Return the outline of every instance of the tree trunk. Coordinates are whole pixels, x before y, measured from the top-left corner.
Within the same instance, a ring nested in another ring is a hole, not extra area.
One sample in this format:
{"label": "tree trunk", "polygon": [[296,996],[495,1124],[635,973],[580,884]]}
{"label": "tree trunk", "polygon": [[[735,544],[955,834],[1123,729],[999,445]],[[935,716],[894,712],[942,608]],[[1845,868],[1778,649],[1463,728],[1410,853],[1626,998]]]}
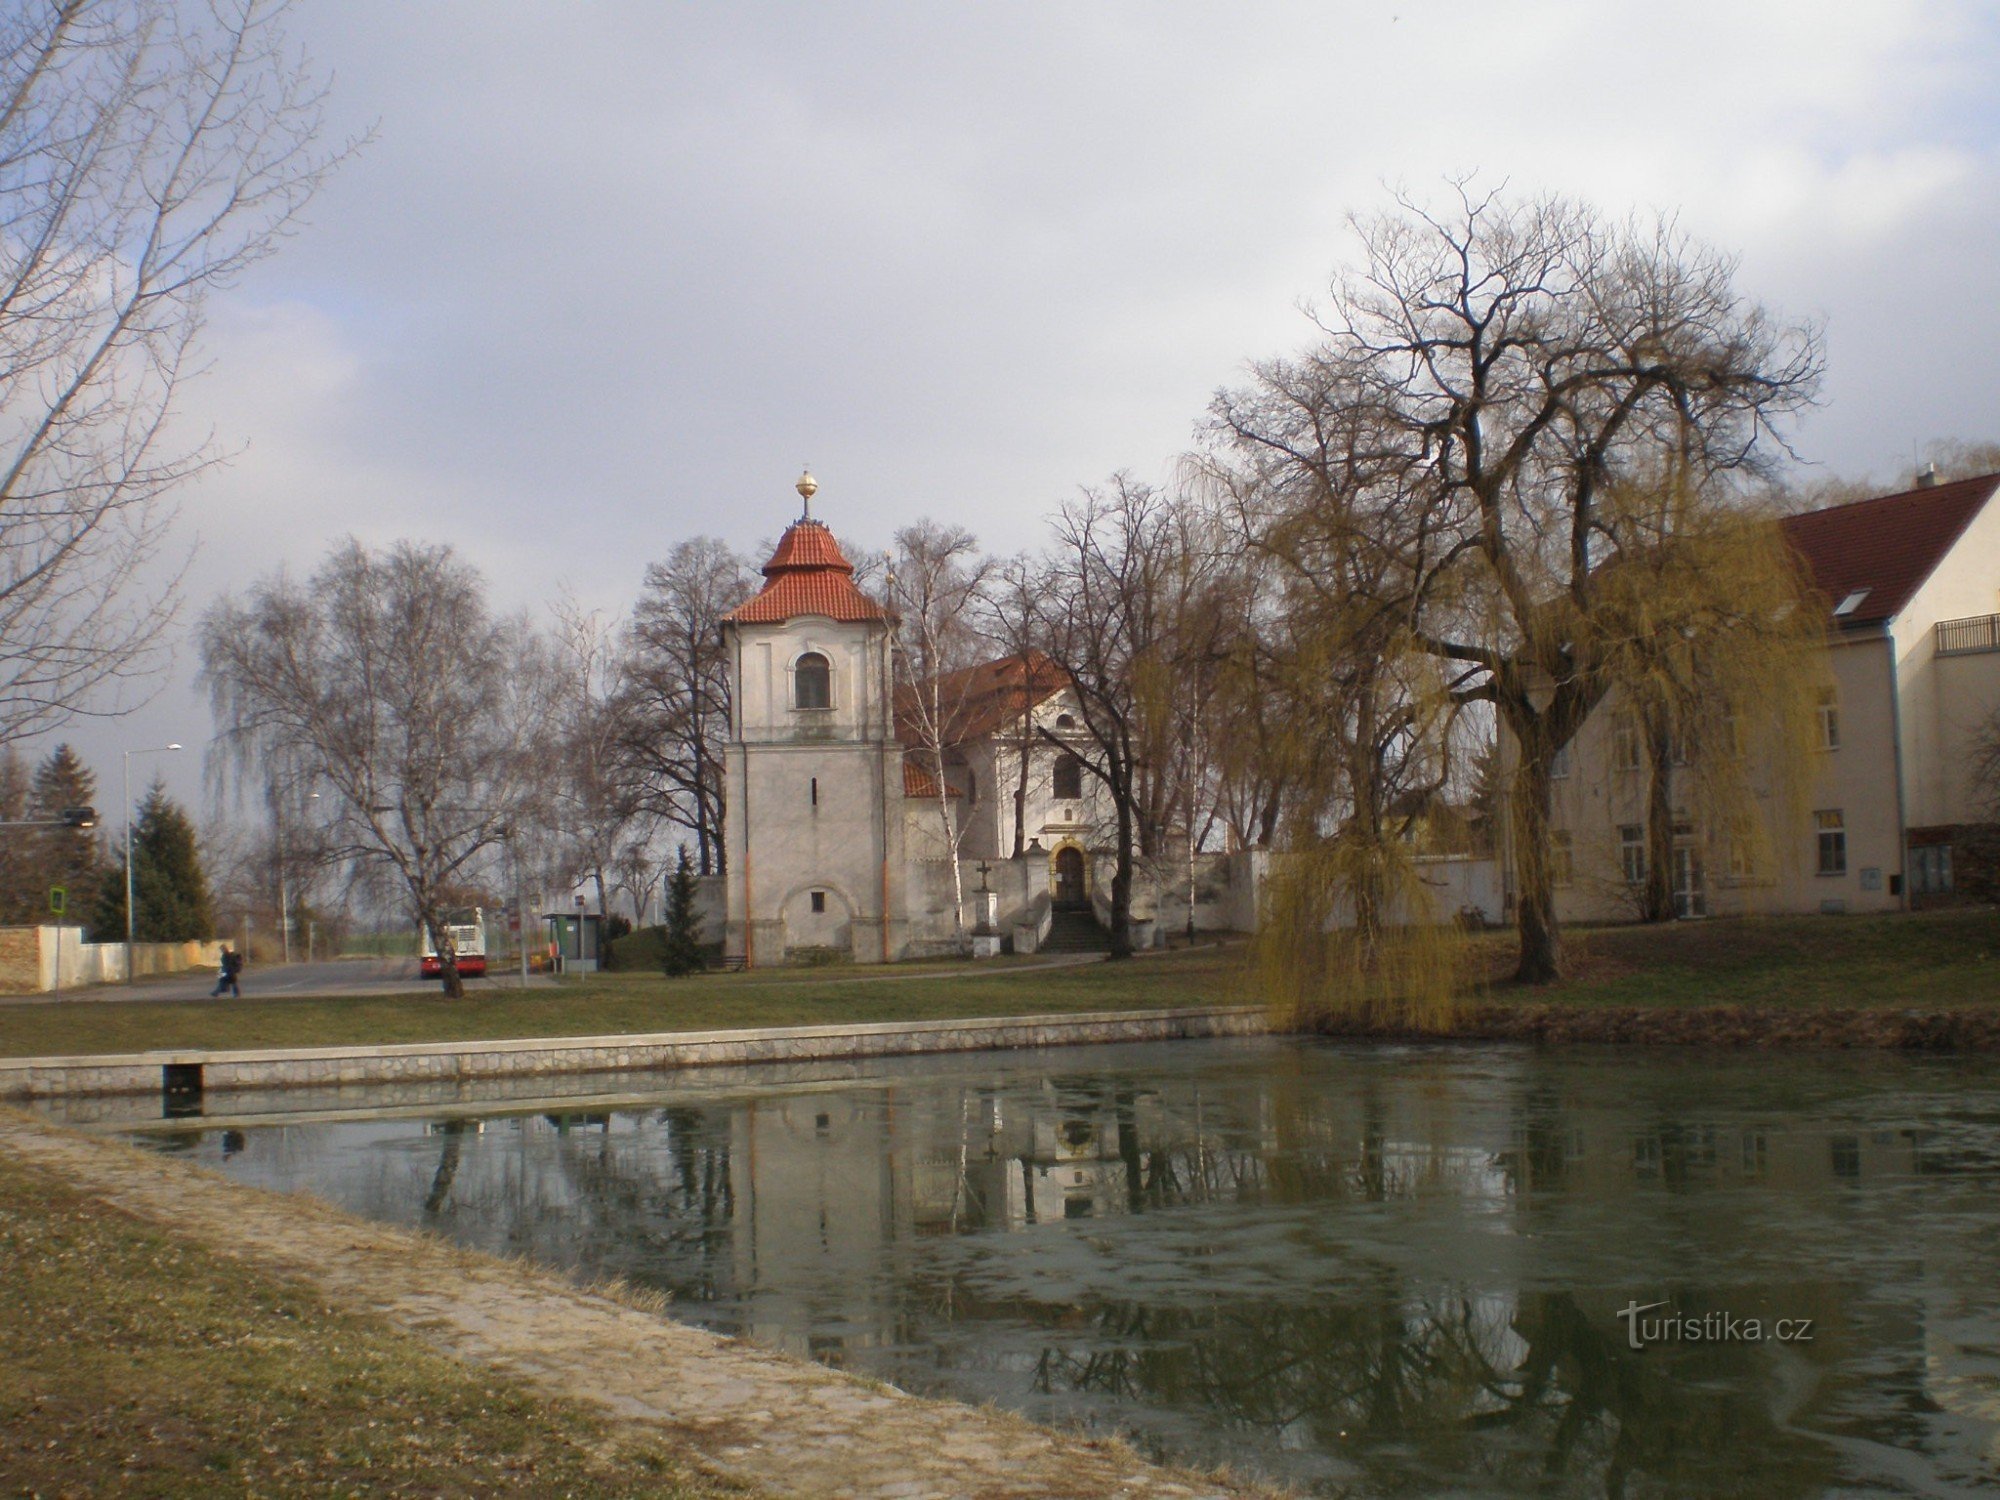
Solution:
{"label": "tree trunk", "polygon": [[1532,721],[1527,733],[1516,732],[1522,758],[1515,774],[1512,802],[1517,881],[1517,927],[1520,945],[1516,981],[1542,985],[1560,979],[1562,967],[1561,935],[1554,908],[1551,824],[1552,763],[1555,749],[1541,723]]}
{"label": "tree trunk", "polygon": [[1109,957],[1114,960],[1130,959],[1134,951],[1131,928],[1131,895],[1133,880],[1133,809],[1129,789],[1121,795],[1114,789],[1118,826],[1118,839],[1111,897],[1111,944]]}

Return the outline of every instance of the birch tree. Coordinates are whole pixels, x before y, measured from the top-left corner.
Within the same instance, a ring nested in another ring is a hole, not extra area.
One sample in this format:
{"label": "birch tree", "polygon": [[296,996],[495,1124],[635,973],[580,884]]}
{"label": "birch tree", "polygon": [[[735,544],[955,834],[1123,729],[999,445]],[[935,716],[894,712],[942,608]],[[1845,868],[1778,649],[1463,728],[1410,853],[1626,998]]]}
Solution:
{"label": "birch tree", "polygon": [[556,664],[549,646],[521,617],[495,618],[486,607],[486,581],[447,546],[399,542],[376,554],[351,540],[337,548],[308,581],[279,572],[211,608],[199,626],[201,677],[211,693],[221,752],[238,775],[257,775],[269,761],[283,762],[292,778],[324,788],[329,847],[337,857],[392,878],[411,921],[434,935],[449,997],[463,996],[447,915],[454,891],[473,881],[484,859],[519,827],[533,826],[548,774],[548,727],[555,719]]}
{"label": "birch tree", "polygon": [[945,526],[926,518],[897,532],[887,578],[889,602],[895,615],[894,646],[901,676],[895,695],[899,728],[914,744],[935,788],[935,809],[952,879],[955,939],[963,946],[966,939],[963,878],[958,856],[965,832],[965,821],[952,815],[946,758],[960,743],[980,638],[974,623],[991,564],[979,555],[976,539],[965,527]]}

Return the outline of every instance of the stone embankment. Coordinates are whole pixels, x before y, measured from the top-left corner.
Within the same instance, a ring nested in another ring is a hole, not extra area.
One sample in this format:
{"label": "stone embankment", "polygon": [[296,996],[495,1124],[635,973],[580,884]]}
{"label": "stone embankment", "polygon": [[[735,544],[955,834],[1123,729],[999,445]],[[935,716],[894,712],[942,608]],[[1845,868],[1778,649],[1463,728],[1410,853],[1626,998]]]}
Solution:
{"label": "stone embankment", "polygon": [[21,1102],[79,1095],[189,1095],[278,1090],[546,1079],[585,1074],[654,1073],[729,1065],[812,1062],[905,1055],[1264,1034],[1267,1014],[1259,1007],[1216,1006],[1136,1011],[609,1036],[238,1051],[178,1050],[123,1055],[0,1059],[0,1100]]}
{"label": "stone embankment", "polygon": [[59,1174],[72,1187],[181,1237],[316,1289],[332,1303],[404,1325],[460,1359],[505,1370],[552,1393],[596,1406],[614,1421],[666,1432],[760,1494],[809,1497],[981,1497],[986,1500],[1097,1496],[1173,1500],[1258,1494],[1253,1488],[1148,1465],[1121,1444],[1050,1432],[1007,1413],[918,1398],[819,1366],[717,1337],[533,1268],[474,1255],[433,1238],[356,1219],[318,1201],[257,1190],[178,1162],[0,1112],[0,1149]]}

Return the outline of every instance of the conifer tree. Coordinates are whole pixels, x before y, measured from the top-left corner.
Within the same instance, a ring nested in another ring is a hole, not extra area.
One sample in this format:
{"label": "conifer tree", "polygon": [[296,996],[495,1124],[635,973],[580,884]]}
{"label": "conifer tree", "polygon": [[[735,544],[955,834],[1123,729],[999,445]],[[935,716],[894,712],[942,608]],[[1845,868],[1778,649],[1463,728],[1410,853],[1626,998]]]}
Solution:
{"label": "conifer tree", "polygon": [[[93,909],[105,871],[96,832],[82,828],[48,828],[35,831],[34,844],[36,860],[34,900],[42,913],[36,920],[47,920],[47,888],[61,886],[67,891],[67,921]],[[31,819],[57,820],[65,809],[95,805],[97,778],[67,742],[57,746],[35,769],[29,800]]]}
{"label": "conifer tree", "polygon": [[[155,780],[140,808],[133,829],[134,938],[140,942],[174,942],[205,939],[214,935],[213,906],[193,827],[184,810],[168,796],[162,782]],[[104,881],[92,921],[97,941],[122,941],[125,931],[122,859]]]}
{"label": "conifer tree", "polygon": [[701,919],[695,908],[697,888],[693,865],[684,843],[679,848],[677,866],[668,883],[662,962],[663,971],[669,977],[683,977],[703,970],[704,963],[700,948]]}

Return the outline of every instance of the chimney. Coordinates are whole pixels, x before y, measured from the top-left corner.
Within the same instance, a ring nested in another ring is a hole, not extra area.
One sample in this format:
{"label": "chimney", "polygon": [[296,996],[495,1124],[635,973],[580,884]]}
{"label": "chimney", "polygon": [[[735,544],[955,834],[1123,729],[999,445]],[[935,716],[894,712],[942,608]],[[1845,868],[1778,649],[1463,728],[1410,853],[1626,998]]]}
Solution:
{"label": "chimney", "polygon": [[1939,483],[1939,477],[1934,462],[1927,462],[1917,474],[1915,480],[1915,487],[1919,489],[1926,489],[1934,487]]}

